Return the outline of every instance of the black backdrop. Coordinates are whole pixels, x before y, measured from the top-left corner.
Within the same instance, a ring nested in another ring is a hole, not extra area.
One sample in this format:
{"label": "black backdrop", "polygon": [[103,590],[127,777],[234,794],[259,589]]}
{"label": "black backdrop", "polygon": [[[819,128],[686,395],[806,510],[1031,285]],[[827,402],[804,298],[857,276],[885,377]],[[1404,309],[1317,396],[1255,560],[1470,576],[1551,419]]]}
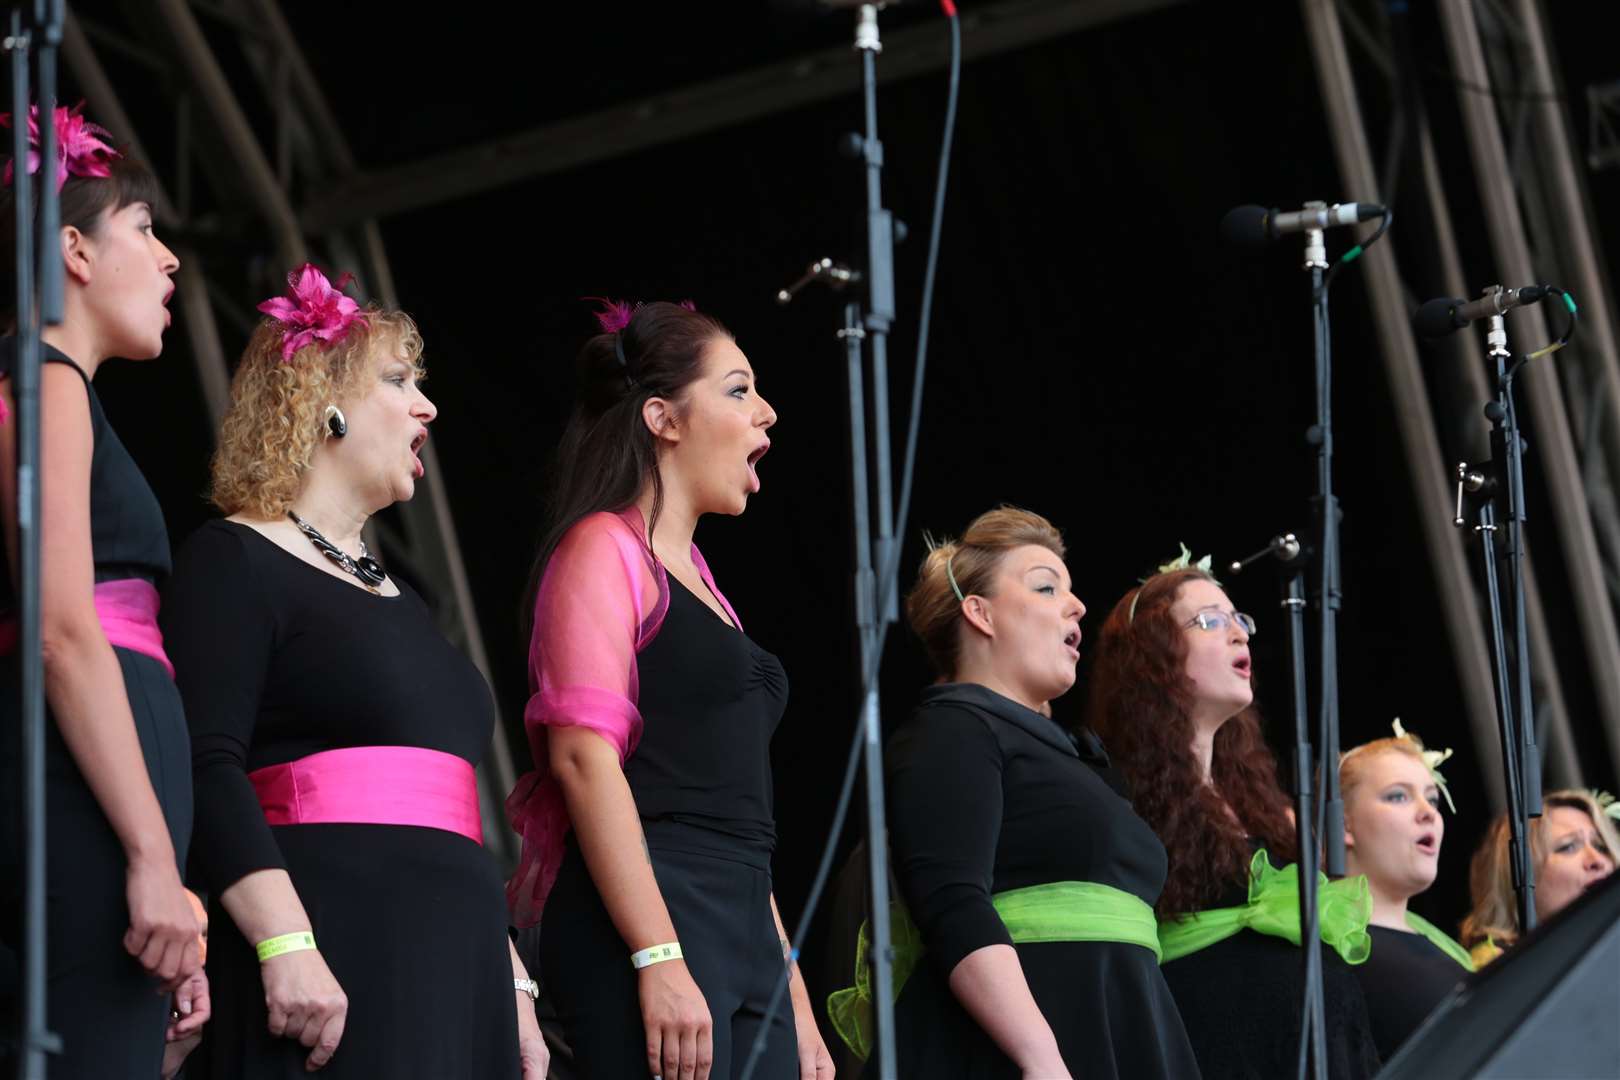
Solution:
{"label": "black backdrop", "polygon": [[[948,208],[906,581],[922,552],[920,530],[952,534],[977,512],[1004,501],[1041,511],[1065,528],[1088,636],[1125,589],[1184,542],[1224,563],[1285,530],[1306,530],[1314,470],[1301,436],[1312,415],[1308,292],[1295,243],[1244,261],[1216,246],[1216,223],[1232,204],[1352,198],[1339,181],[1296,6],[1194,2],[968,64]],[[568,410],[572,353],[592,326],[582,296],[690,299],[731,325],[780,416],[758,494],[743,519],[704,521],[698,539],[753,637],[782,656],[794,688],[774,749],[780,838],[776,871],[785,917],[796,918],[823,836],[855,717],[839,302],[817,292],[782,310],[771,297],[812,258],[860,251],[861,174],[834,146],[861,118],[852,96],[388,220],[383,227],[404,304],[425,330],[438,448],[491,657],[506,730],[522,760],[523,655],[517,608],[541,516],[541,474]],[[848,39],[847,23],[780,6],[732,5],[547,11],[540,26],[410,17],[379,23],[357,13],[287,6],[362,163],[377,167]],[[1338,485],[1345,509],[1342,704],[1345,745],[1387,734],[1391,717],[1457,755],[1447,770],[1457,802],[1436,886],[1414,906],[1446,928],[1466,910],[1466,862],[1489,809],[1478,765],[1496,746],[1472,744],[1416,519],[1450,509],[1413,503],[1357,268],[1334,288]],[[179,333],[156,371],[111,365],[100,382],[115,422],[160,491],[177,541],[203,519],[209,431]],[[896,433],[902,430],[944,92],[943,72],[882,88],[887,201],[914,232],[898,254],[902,316],[892,348]],[[1278,747],[1289,737],[1287,652],[1271,573],[1229,581],[1235,603],[1258,616],[1257,683]],[[1415,12],[1413,32],[1461,224],[1478,214],[1435,27]],[[892,726],[930,677],[916,644],[900,630],[885,656],[882,705]],[[1558,27],[1574,86],[1614,69],[1566,10]],[[1389,90],[1364,68],[1363,93],[1379,147]],[[1470,275],[1493,281],[1481,229],[1461,228]],[[260,297],[265,265],[242,259],[243,314]],[[1600,214],[1620,201],[1611,173],[1591,178]],[[1401,256],[1415,292],[1434,293],[1419,257]],[[884,16],[891,25],[926,23],[933,13],[923,4]],[[1589,735],[1588,781],[1614,785]],[[1454,423],[1480,424],[1474,402],[1447,402]],[[1060,720],[1077,720],[1080,689],[1056,704]],[[1579,686],[1568,689],[1579,722],[1590,702]],[[142,131],[160,163],[167,133]],[[243,328],[225,324],[228,349],[240,347]]]}

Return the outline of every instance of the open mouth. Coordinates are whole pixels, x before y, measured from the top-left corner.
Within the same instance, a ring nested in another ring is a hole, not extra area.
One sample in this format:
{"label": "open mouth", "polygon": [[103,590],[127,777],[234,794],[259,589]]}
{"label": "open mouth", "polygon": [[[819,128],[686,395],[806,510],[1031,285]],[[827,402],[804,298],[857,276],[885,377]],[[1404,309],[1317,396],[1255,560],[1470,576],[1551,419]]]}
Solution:
{"label": "open mouth", "polygon": [[1246,655],[1234,660],[1232,666],[1234,671],[1241,677],[1245,679],[1249,679],[1252,673],[1251,668],[1251,658]]}
{"label": "open mouth", "polygon": [[1424,833],[1415,842],[1419,850],[1428,855],[1438,855],[1439,842],[1437,836],[1433,833]]}
{"label": "open mouth", "polygon": [[1063,639],[1063,643],[1066,649],[1070,651],[1077,660],[1079,656],[1079,645],[1082,637],[1080,629],[1076,625]]}
{"label": "open mouth", "polygon": [[756,468],[758,461],[768,452],[771,443],[767,440],[747,456],[747,466],[751,481],[751,491],[757,492],[761,486]]}
{"label": "open mouth", "polygon": [[166,326],[172,324],[172,314],[168,309],[169,304],[175,291],[172,286],[165,294],[162,300],[162,305],[165,310],[165,320]]}
{"label": "open mouth", "polygon": [[421,461],[419,451],[428,438],[428,431],[423,427],[411,442],[410,449],[415,461],[415,476],[419,478],[425,475],[425,468]]}

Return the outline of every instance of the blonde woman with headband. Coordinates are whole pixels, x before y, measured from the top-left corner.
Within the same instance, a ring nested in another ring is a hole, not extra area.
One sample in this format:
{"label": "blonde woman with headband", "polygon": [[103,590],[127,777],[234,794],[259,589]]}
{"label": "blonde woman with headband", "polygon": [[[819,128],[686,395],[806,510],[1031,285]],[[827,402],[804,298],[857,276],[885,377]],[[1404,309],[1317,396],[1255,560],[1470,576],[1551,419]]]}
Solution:
{"label": "blonde woman with headband", "polygon": [[[1048,704],[1073,687],[1085,607],[1072,593],[1062,537],[1044,517],[1003,507],[978,516],[959,540],[933,547],[906,602],[907,617],[943,681],[925,690],[916,712],[889,742],[886,758],[892,862],[906,911],[897,940],[921,945],[896,959],[896,1034],[901,1073],[908,1076],[993,1077],[1187,1077],[1199,1074],[1176,1008],[1159,971],[1154,904],[1166,873],[1164,849],[1119,791],[1101,743],[1087,731],[1072,737],[1049,718]],[[842,1033],[861,1052],[863,988],[835,993],[829,1009]]]}
{"label": "blonde woman with headband", "polygon": [[1396,720],[1393,737],[1375,740],[1350,749],[1340,758],[1340,783],[1344,801],[1347,873],[1366,877],[1373,903],[1370,926],[1371,950],[1366,962],[1354,968],[1366,998],[1373,1036],[1381,1058],[1387,1061],[1473,965],[1463,947],[1407,907],[1411,898],[1427,890],[1435,881],[1445,829],[1441,799],[1450,809],[1450,797],[1438,768],[1451,751],[1429,751]]}
{"label": "blonde woman with headband", "polygon": [[[1534,867],[1536,917],[1538,923],[1549,919],[1616,870],[1616,851],[1620,851],[1612,797],[1574,788],[1547,793],[1543,799],[1543,815],[1530,821],[1528,833]],[[1473,857],[1469,876],[1473,908],[1462,922],[1461,935],[1476,964],[1482,966],[1516,945],[1521,932],[1509,856],[1509,831],[1506,815],[1498,815]]]}

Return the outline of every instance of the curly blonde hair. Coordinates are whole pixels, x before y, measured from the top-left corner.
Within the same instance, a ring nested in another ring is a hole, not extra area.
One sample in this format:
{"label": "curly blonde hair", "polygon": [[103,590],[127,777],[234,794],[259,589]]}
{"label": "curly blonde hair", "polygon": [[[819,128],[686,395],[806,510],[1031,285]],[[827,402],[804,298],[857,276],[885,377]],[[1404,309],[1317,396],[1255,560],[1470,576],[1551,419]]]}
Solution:
{"label": "curly blonde hair", "polygon": [[315,451],[326,434],[325,411],[330,404],[341,408],[353,402],[369,374],[385,359],[396,355],[412,365],[421,377],[423,341],[413,320],[403,312],[382,309],[375,304],[365,307],[366,321],[354,323],[340,342],[307,344],[286,361],[282,360],[283,324],[267,318],[255,329],[233,377],[230,399],[211,464],[211,501],[222,511],[268,521],[284,515],[300,492]]}

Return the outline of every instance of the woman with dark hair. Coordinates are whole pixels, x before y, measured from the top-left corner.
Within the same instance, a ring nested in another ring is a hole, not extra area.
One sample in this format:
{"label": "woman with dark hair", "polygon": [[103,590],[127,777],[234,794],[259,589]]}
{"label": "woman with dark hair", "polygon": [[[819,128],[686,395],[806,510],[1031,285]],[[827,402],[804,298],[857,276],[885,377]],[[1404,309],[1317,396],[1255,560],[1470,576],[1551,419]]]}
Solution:
{"label": "woman with dark hair", "polygon": [[692,540],[698,518],[707,513],[740,514],[760,485],[756,468],[777,415],[758,391],[752,368],[723,325],[689,304],[610,305],[578,357],[581,393],[558,452],[548,528],[531,583],[530,699],[525,714],[535,766],[508,799],[509,816],[524,840],[522,861],[507,890],[516,925],[540,924],[541,966],[575,1057],[585,1076],[732,1077],[747,1059],[783,964],[790,966],[792,1014],[777,1014],[767,1031],[760,1076],[830,1077],[832,1070],[772,895],[770,869],[775,840],[769,743],[786,704],[787,680],[779,660],[747,637]]}
{"label": "woman with dark hair", "polygon": [[268,300],[236,369],[212,464],[212,500],[227,516],[201,526],[181,548],[165,599],[164,617],[190,725],[198,820],[191,865],[213,895],[209,960],[216,1012],[188,1074],[225,1080],[289,1080],[317,1070],[331,1077],[452,1080],[543,1080],[549,1063],[532,1008],[535,988],[509,940],[499,868],[485,850],[475,770],[491,738],[496,712],[487,684],[474,664],[445,638],[425,600],[370,555],[361,533],[372,514],[413,497],[425,469],[419,454],[438,411],[421,389],[423,339],[407,313],[356,303],[312,265],[292,273],[290,295]]}
{"label": "woman with dark hair", "polygon": [[[1582,789],[1566,789],[1545,794],[1542,815],[1529,821],[1528,839],[1534,864],[1534,901],[1538,923],[1550,918],[1615,871],[1620,848],[1612,796],[1605,799]],[[1462,944],[1468,948],[1476,965],[1486,965],[1516,944],[1521,933],[1510,858],[1510,831],[1505,814],[1496,816],[1471,861],[1470,874],[1472,908],[1461,924]]]}
{"label": "woman with dark hair", "polygon": [[[1089,732],[1073,739],[1051,720],[1049,703],[1073,686],[1085,607],[1072,593],[1059,532],[1040,515],[1004,506],[976,517],[960,540],[934,544],[905,603],[908,618],[943,681],[927,689],[914,715],[889,741],[885,758],[894,871],[909,919],[899,919],[895,1015],[899,1066],[903,1075],[958,1078],[1196,1077],[1198,1068],[1158,965],[1157,928],[1152,907],[1165,873],[1164,849],[1117,789],[1107,755]],[[835,995],[829,1010],[856,1051],[864,1051],[858,987]]]}
{"label": "woman with dark hair", "polygon": [[[158,1074],[172,1003],[154,990],[177,988],[170,1035],[188,1036],[208,1017],[197,947],[198,925],[180,877],[193,821],[184,713],[157,625],[158,583],[170,570],[170,546],[158,502],[103,412],[92,380],[109,358],[150,360],[160,355],[177,259],[152,233],[156,182],[147,170],[104,143],[106,133],[63,107],[53,115],[62,156],[43,172],[35,159],[26,172],[58,185],[62,227],[41,246],[57,250],[64,273],[64,321],[45,330],[41,382],[42,622],[47,712],[47,1013],[64,1046],[50,1061],[51,1077],[150,1078]],[[21,788],[16,640],[17,490],[13,384],[18,342],[11,336],[0,342],[0,492],[11,573],[0,578],[4,661],[0,663],[0,884],[0,939],[20,952],[23,851],[17,792]],[[8,324],[14,320],[15,215],[11,184],[37,183],[12,163],[0,206],[0,297]]]}
{"label": "woman with dark hair", "polygon": [[[1117,603],[1101,630],[1089,701],[1089,718],[1129,782],[1133,803],[1166,846],[1169,876],[1157,903],[1166,978],[1205,1077],[1273,1077],[1294,1072],[1301,1028],[1301,977],[1295,837],[1292,812],[1254,706],[1249,641],[1256,624],[1236,610],[1216,580],[1200,565],[1191,565],[1185,551]],[[1322,893],[1322,938],[1334,947],[1323,952],[1328,1073],[1344,1080],[1373,1075],[1379,1066],[1362,991],[1348,965],[1365,959],[1371,906],[1363,878],[1326,886]]]}

